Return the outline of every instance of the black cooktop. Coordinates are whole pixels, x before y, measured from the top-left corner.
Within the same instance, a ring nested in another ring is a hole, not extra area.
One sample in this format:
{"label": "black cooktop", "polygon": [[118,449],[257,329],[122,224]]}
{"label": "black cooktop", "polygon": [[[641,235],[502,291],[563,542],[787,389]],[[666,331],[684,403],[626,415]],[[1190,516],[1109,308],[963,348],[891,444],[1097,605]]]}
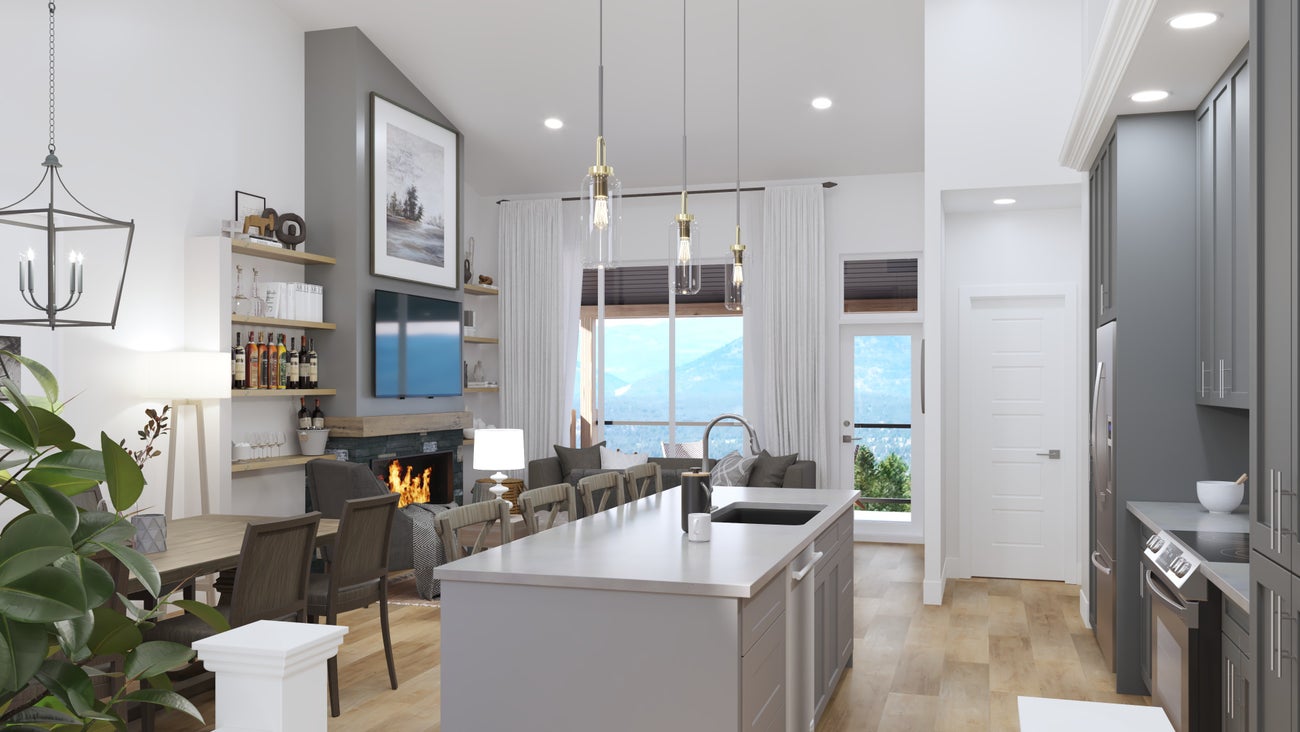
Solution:
{"label": "black cooktop", "polygon": [[1249,533],[1178,530],[1171,532],[1177,539],[1207,562],[1249,563]]}

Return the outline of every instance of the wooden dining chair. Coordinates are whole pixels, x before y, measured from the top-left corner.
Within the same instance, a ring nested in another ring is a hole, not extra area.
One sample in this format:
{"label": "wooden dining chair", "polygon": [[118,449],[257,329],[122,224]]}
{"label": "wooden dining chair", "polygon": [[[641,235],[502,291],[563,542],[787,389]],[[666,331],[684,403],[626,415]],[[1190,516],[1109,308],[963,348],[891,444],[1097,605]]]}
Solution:
{"label": "wooden dining chair", "polygon": [[[512,538],[510,519],[510,505],[506,500],[493,499],[456,507],[435,515],[435,530],[444,548],[448,561],[454,561],[463,557],[478,553],[487,548],[487,539],[492,526],[500,524],[501,545],[510,542]],[[479,532],[472,546],[463,545],[460,539],[460,529],[479,527]]]}
{"label": "wooden dining chair", "polygon": [[635,501],[648,495],[653,486],[654,495],[662,494],[663,486],[660,464],[647,462],[640,465],[632,466],[625,471],[626,487],[629,501]]}
{"label": "wooden dining chair", "polygon": [[[391,688],[396,690],[398,686],[391,641],[387,601],[387,586],[389,539],[400,495],[395,492],[387,495],[346,500],[343,506],[337,533],[325,574],[313,574],[309,577],[307,608],[309,622],[323,616],[327,624],[335,625],[338,613],[363,608],[375,602],[379,605],[381,630]],[[339,717],[340,709],[337,654],[327,661],[331,715]]]}
{"label": "wooden dining chair", "polygon": [[[560,483],[527,490],[520,494],[518,498],[520,511],[530,536],[551,528],[556,524],[557,517],[561,511],[566,512],[568,519],[574,521],[577,517],[576,494],[573,486],[568,483]],[[545,524],[540,520],[545,512]]]}
{"label": "wooden dining chair", "polygon": [[[228,620],[232,629],[261,619],[305,622],[307,618],[308,582],[320,512],[312,513],[286,519],[250,522],[246,528],[240,556],[240,564],[226,605],[226,594],[217,608]],[[145,639],[170,641],[186,645],[214,635],[217,631],[193,614],[186,614],[162,620],[145,632]],[[186,670],[168,675],[178,693],[203,681],[208,674],[195,671],[196,663]],[[153,732],[156,709],[153,704],[142,704],[141,732]]]}
{"label": "wooden dining chair", "polygon": [[624,475],[620,472],[614,471],[590,476],[580,479],[576,488],[576,494],[581,501],[584,509],[584,516],[589,516],[621,504],[625,502],[625,487]]}

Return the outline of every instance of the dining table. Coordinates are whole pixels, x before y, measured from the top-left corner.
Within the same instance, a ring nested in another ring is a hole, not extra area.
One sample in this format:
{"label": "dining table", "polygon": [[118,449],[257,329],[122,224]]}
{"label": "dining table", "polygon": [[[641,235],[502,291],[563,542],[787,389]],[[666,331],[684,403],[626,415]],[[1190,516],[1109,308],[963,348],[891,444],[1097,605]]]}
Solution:
{"label": "dining table", "polygon": [[[275,520],[283,517],[247,515],[206,514],[167,521],[166,551],[146,555],[158,570],[164,592],[198,576],[227,572],[238,568],[246,526],[252,521]],[[338,520],[321,518],[315,539],[318,546],[332,542],[338,530]],[[130,580],[129,591],[134,593],[144,588],[133,575]]]}

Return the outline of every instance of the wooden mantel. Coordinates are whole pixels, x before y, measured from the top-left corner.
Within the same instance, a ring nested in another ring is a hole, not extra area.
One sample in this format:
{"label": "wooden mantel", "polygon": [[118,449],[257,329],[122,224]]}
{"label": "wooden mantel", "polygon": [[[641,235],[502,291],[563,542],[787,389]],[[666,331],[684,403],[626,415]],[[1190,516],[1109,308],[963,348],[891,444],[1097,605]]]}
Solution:
{"label": "wooden mantel", "polygon": [[473,414],[469,412],[449,412],[419,414],[351,417],[326,417],[325,426],[331,430],[331,437],[357,438],[457,430],[473,426]]}

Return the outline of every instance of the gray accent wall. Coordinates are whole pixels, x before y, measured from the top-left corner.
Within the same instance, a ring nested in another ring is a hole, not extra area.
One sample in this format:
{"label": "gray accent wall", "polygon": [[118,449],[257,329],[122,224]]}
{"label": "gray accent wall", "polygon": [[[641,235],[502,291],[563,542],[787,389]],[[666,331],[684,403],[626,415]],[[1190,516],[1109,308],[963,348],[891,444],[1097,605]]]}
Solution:
{"label": "gray accent wall", "polygon": [[[464,140],[457,129],[358,28],[352,27],[306,33],[305,108],[305,217],[310,230],[312,251],[337,258],[337,265],[307,267],[307,280],[326,286],[325,316],[339,327],[334,331],[317,331],[316,340],[321,359],[319,381],[323,387],[337,388],[337,396],[322,398],[322,408],[329,416],[363,416],[464,411],[464,397],[381,399],[373,397],[373,293],[375,289],[460,301],[463,292],[371,275],[371,210],[369,122],[372,91],[458,133],[458,180],[464,165]],[[464,182],[459,185],[457,220],[464,229]],[[460,259],[459,231],[455,262]]]}

